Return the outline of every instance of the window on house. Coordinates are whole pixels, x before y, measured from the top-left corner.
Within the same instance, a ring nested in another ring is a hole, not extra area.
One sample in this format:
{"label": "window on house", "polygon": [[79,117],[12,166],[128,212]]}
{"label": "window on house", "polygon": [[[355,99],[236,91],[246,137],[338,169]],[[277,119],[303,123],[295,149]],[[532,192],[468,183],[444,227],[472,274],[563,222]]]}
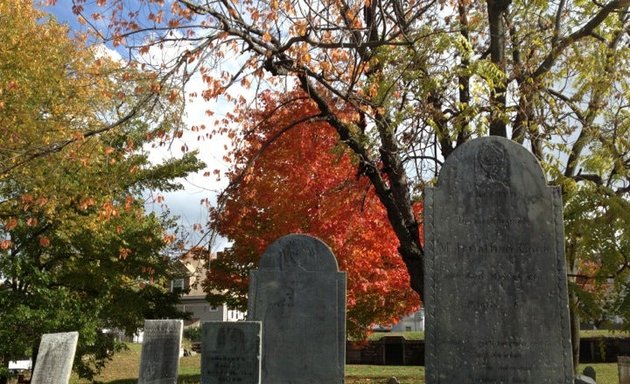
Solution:
{"label": "window on house", "polygon": [[171,292],[182,291],[184,291],[185,287],[185,283],[183,278],[179,278],[181,279],[175,279],[171,281]]}
{"label": "window on house", "polygon": [[210,312],[214,312],[218,310],[218,307],[216,306],[210,306],[209,309]]}

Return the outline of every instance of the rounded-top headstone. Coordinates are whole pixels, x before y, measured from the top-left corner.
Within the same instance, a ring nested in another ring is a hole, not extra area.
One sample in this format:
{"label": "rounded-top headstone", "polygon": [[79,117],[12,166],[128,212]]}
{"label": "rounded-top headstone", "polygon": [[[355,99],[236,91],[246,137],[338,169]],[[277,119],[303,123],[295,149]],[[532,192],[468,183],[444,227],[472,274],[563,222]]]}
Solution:
{"label": "rounded-top headstone", "polygon": [[583,375],[592,378],[595,382],[596,380],[596,370],[591,366],[586,366],[583,371]]}
{"label": "rounded-top headstone", "polygon": [[425,229],[425,292],[426,328],[425,337],[426,384],[528,383],[532,382],[573,384],[573,369],[564,249],[561,190],[557,187],[547,186],[542,169],[536,158],[521,145],[501,137],[484,137],[469,141],[456,149],[446,161],[439,175],[437,186],[425,191],[424,221]]}
{"label": "rounded-top headstone", "polygon": [[339,272],[336,260],[330,248],[317,238],[300,234],[293,234],[282,237],[270,245],[261,257],[259,269],[251,272],[248,299],[248,320],[262,322],[261,384],[311,384],[315,383],[340,384],[344,381],[346,329],[346,272]]}
{"label": "rounded-top headstone", "polygon": [[312,272],[331,271],[338,271],[338,265],[335,257],[330,248],[322,241],[312,236],[300,234],[290,234],[279,239],[270,245],[261,257],[259,265],[259,269],[289,270],[300,270]]}
{"label": "rounded-top headstone", "polygon": [[502,184],[509,189],[526,192],[538,195],[542,189],[547,187],[546,180],[540,165],[535,157],[521,145],[503,137],[489,136],[473,140],[458,148],[448,159],[440,172],[437,187],[456,188],[460,189],[467,185]]}

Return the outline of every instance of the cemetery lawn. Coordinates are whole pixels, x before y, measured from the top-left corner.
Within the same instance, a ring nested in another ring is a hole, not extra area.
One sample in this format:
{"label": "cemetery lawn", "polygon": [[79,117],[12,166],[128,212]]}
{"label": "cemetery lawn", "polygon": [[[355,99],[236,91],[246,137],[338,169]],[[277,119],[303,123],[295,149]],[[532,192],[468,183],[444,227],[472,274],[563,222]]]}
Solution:
{"label": "cemetery lawn", "polygon": [[424,367],[414,366],[385,366],[363,365],[347,365],[346,368],[345,384],[377,384],[386,383],[389,378],[395,376],[401,384],[418,384],[425,383],[424,378]]}
{"label": "cemetery lawn", "polygon": [[[390,377],[394,376],[398,378],[401,384],[419,384],[424,383],[424,367],[408,366],[403,367],[389,366],[349,365],[346,368],[346,384],[370,384],[385,383]],[[106,384],[136,384],[137,380],[140,361],[141,344],[133,344],[129,343],[126,351],[116,354],[113,360],[109,363],[100,376],[97,377],[95,382]],[[200,355],[180,358],[179,377],[178,384],[200,384]],[[87,384],[92,382],[85,380],[79,380],[74,373],[69,384]]]}
{"label": "cemetery lawn", "polygon": [[[390,337],[401,336],[408,340],[424,340],[424,332],[420,331],[404,331],[400,332],[395,331],[391,332],[375,332],[369,335],[368,339],[373,341],[375,340],[379,340],[384,337]],[[596,337],[626,337],[630,336],[630,333],[616,330],[581,330],[580,332],[581,338]]]}
{"label": "cemetery lawn", "polygon": [[[360,365],[346,365],[346,384],[379,384],[386,383],[387,379],[394,376],[403,384],[424,384],[424,367],[410,366],[382,366]],[[95,382],[106,384],[136,384],[140,360],[141,344],[128,344],[129,349],[116,355]],[[178,384],[200,384],[200,355],[196,356],[185,357],[180,360],[179,379]],[[598,382],[608,384],[618,384],[617,364],[590,364],[596,369]],[[74,373],[69,384],[86,384],[92,382],[85,380],[79,380]],[[584,368],[583,364],[580,369]]]}

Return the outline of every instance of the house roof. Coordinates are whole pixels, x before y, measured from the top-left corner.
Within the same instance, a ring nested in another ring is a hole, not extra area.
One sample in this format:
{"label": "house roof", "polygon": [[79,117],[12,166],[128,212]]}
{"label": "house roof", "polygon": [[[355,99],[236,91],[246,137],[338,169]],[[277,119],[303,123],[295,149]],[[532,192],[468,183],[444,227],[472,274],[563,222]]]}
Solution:
{"label": "house roof", "polygon": [[203,282],[206,278],[207,273],[210,260],[216,258],[215,254],[209,252],[206,248],[198,247],[194,247],[179,258],[179,263],[175,263],[181,265],[180,269],[186,273],[181,276],[187,276],[189,279],[189,292],[183,295],[182,298],[189,297],[202,296],[206,295],[203,288]]}

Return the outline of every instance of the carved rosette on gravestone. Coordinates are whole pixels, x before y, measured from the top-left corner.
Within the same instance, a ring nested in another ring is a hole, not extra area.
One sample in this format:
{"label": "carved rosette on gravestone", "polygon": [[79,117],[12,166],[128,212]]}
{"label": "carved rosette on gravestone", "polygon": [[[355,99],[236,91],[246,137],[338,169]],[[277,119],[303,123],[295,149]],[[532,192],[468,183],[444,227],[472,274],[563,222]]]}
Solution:
{"label": "carved rosette on gravestone", "polygon": [[345,366],[345,349],[346,273],[339,272],[335,256],[324,243],[314,237],[303,235],[288,235],[274,242],[261,257],[259,269],[251,272],[248,308],[248,320],[263,321],[262,384],[292,384],[321,383],[332,384],[343,383]]}
{"label": "carved rosette on gravestone", "polygon": [[183,320],[145,320],[143,341],[141,353],[141,358],[138,384],[177,384],[179,361],[179,357],[183,328]]}
{"label": "carved rosette on gravestone", "polygon": [[261,335],[262,327],[261,322],[205,322],[202,329],[201,380],[202,384],[229,384],[233,383],[244,384],[259,384],[261,372]]}
{"label": "carved rosette on gravestone", "polygon": [[31,380],[31,384],[59,384],[68,383],[71,373],[79,335],[77,331],[65,333],[44,334],[41,339],[36,362]]}
{"label": "carved rosette on gravestone", "polygon": [[437,186],[426,190],[425,211],[426,257],[425,261],[426,351],[426,380],[427,384],[534,383],[568,384],[573,382],[572,352],[570,336],[561,198],[559,187],[547,187],[542,170],[536,159],[523,147],[507,139],[496,137],[485,137],[465,143],[448,158],[440,173]]}

